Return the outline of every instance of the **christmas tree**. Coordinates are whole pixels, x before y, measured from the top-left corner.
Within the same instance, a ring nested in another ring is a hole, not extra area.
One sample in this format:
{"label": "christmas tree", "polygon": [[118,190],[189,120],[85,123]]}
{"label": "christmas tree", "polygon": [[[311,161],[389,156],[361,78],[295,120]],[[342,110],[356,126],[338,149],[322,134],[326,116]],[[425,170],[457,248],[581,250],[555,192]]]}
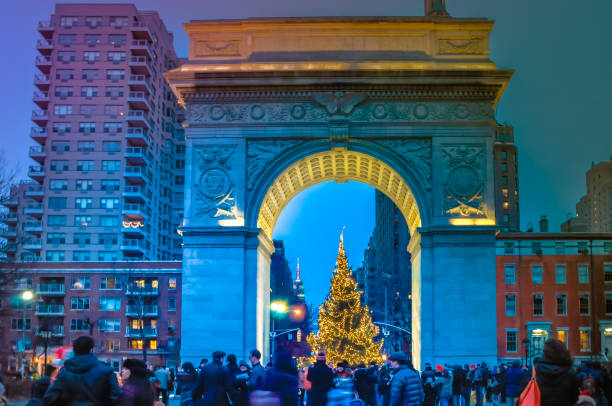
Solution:
{"label": "christmas tree", "polygon": [[372,322],[367,306],[363,307],[360,302],[360,296],[363,292],[357,291],[357,284],[351,275],[343,245],[343,236],[341,233],[338,255],[329,293],[323,305],[320,306],[318,319],[319,329],[317,334],[312,333],[306,338],[315,355],[321,349],[325,349],[327,360],[336,364],[344,359],[352,365],[356,365],[361,362],[380,361],[381,357],[380,352],[383,342],[374,342],[373,338],[377,335],[375,326]]}

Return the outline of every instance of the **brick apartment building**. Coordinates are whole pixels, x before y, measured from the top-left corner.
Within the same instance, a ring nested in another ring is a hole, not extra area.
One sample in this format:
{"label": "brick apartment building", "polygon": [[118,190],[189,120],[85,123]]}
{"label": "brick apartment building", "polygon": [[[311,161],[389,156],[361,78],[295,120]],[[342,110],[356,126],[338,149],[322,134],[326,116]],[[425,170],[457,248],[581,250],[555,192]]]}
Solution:
{"label": "brick apartment building", "polygon": [[549,338],[556,338],[566,343],[575,360],[612,358],[612,234],[584,233],[500,233],[497,238],[497,262],[498,358],[505,361],[516,359],[531,361],[541,353],[545,341]]}
{"label": "brick apartment building", "polygon": [[180,260],[182,256],[181,237],[176,231],[183,217],[184,151],[184,132],[179,122],[181,115],[176,99],[163,76],[164,72],[178,66],[172,38],[156,11],[138,11],[133,4],[65,4],[59,3],[48,21],[40,22],[37,27],[41,37],[36,44],[38,54],[34,63],[39,72],[35,77],[33,101],[37,107],[30,116],[34,124],[30,136],[35,144],[30,149],[29,156],[36,164],[29,167],[28,174],[33,183],[16,187],[2,204],[9,209],[0,219],[5,224],[0,233],[8,242],[0,249],[7,261],[101,261],[130,260]]}
{"label": "brick apartment building", "polygon": [[[95,342],[94,353],[118,370],[124,358],[143,358],[143,345],[147,350],[147,360],[153,365],[165,365],[176,367],[179,363],[181,312],[181,262],[44,262],[36,263],[0,264],[3,279],[0,288],[0,333],[2,344],[0,348],[0,369],[4,374],[21,370],[22,361],[41,371],[44,360],[45,334],[40,331],[48,331],[48,359],[52,362],[60,348],[71,346],[72,341],[80,335],[91,335]],[[33,292],[33,299],[25,302],[22,297],[25,291]]]}

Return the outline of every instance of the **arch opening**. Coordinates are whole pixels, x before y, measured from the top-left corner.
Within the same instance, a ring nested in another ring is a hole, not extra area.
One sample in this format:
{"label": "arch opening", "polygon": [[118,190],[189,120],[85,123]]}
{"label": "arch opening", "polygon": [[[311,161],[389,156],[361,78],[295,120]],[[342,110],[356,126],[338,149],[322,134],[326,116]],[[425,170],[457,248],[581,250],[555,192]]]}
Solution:
{"label": "arch opening", "polygon": [[331,150],[315,153],[299,160],[288,167],[279,175],[269,187],[260,204],[257,220],[257,225],[271,240],[274,227],[282,211],[292,198],[302,191],[316,184],[331,180],[338,182],[356,181],[372,186],[386,195],[392,200],[402,213],[407,223],[412,237],[421,224],[421,216],[415,196],[409,186],[400,174],[384,162],[379,159],[363,153],[340,148],[335,148]]}

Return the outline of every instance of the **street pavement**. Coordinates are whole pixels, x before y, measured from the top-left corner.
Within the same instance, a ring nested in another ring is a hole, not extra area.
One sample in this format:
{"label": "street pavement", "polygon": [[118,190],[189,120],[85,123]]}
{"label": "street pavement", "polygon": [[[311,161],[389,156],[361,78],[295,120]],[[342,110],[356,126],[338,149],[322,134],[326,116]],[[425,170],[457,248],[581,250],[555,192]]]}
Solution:
{"label": "street pavement", "polygon": [[[170,398],[169,405],[166,406],[179,406],[180,404],[180,397],[178,396],[176,397]],[[21,402],[11,402],[10,401],[9,406],[25,406],[27,402],[28,401],[23,401]]]}

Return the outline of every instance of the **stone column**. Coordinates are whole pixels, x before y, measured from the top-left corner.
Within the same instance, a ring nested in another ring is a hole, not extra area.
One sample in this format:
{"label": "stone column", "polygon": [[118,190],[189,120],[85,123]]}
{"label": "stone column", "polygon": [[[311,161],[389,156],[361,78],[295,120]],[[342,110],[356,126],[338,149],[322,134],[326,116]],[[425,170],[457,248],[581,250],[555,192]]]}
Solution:
{"label": "stone column", "polygon": [[475,363],[485,361],[491,365],[497,362],[496,298],[495,249],[495,227],[475,226],[471,227],[451,226],[435,226],[427,229],[421,229],[412,238],[409,247],[412,256],[413,270],[413,349],[415,367],[422,368],[427,361],[433,365]]}
{"label": "stone column", "polygon": [[181,359],[196,364],[204,357],[210,358],[213,351],[218,350],[235,354],[238,358],[247,359],[249,351],[255,348],[267,354],[267,341],[263,338],[268,336],[269,312],[269,274],[270,256],[274,249],[271,241],[258,229],[250,229],[241,227],[223,228],[185,227],[183,231],[184,245],[182,299]]}

